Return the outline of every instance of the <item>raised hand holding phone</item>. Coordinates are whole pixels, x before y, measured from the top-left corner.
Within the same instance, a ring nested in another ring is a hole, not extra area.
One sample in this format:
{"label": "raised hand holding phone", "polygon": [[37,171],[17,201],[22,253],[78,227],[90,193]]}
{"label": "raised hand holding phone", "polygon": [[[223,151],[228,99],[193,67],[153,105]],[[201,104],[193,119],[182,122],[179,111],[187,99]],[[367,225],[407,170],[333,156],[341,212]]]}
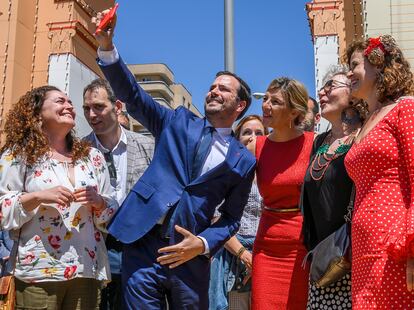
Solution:
{"label": "raised hand holding phone", "polygon": [[110,9],[99,12],[96,17],[92,18],[92,23],[94,23],[97,27],[94,35],[98,42],[101,50],[113,50],[113,44],[112,40],[116,23],[117,16],[116,11],[119,5],[118,2],[115,6]]}
{"label": "raised hand holding phone", "polygon": [[100,22],[95,32],[95,34],[96,34],[105,29],[112,21],[119,6],[119,3],[116,3],[115,6],[110,9],[108,13],[106,13],[100,21]]}

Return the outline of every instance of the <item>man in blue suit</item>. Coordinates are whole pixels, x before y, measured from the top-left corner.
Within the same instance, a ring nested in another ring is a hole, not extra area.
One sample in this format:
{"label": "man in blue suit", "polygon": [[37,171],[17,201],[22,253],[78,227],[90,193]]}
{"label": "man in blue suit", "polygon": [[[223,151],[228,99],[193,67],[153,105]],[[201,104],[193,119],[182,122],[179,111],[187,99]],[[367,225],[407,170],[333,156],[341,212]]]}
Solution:
{"label": "man in blue suit", "polygon": [[[128,113],[146,127],[157,140],[152,163],[131,190],[109,227],[109,232],[124,244],[122,276],[125,307],[129,309],[165,309],[167,297],[170,309],[208,309],[209,259],[239,228],[239,222],[254,177],[255,159],[233,136],[231,127],[234,121],[243,115],[251,103],[250,90],[247,84],[237,76],[229,72],[218,73],[206,96],[205,107],[205,118],[200,118],[184,107],[173,110],[164,107],[151,98],[138,84],[123,62],[113,44],[112,39],[115,22],[95,35],[100,45],[98,52],[100,66],[118,98],[125,103]],[[210,223],[216,208],[219,204],[220,217],[214,224]]]}

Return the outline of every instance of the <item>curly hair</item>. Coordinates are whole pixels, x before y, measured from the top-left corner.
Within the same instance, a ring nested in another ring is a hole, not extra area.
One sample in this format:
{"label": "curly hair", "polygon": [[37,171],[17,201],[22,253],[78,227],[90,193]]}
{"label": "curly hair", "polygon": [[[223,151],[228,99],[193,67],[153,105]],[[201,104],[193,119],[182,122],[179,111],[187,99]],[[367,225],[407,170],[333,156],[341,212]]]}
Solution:
{"label": "curly hair", "polygon": [[353,98],[351,101],[350,105],[357,111],[360,117],[362,124],[367,119],[369,112],[367,103],[364,100],[360,99]]}
{"label": "curly hair", "polygon": [[[388,100],[394,101],[402,96],[410,95],[414,95],[414,90],[413,75],[410,69],[410,65],[404,56],[393,37],[389,35],[383,35],[378,38],[384,48],[383,55],[379,55],[382,57],[370,57],[370,55],[364,56],[364,58],[376,67],[380,69],[376,79],[377,94],[379,102],[384,102]],[[355,41],[348,46],[344,60],[349,64],[352,54],[356,51],[362,52],[364,53],[369,45],[372,38],[366,38],[368,39]],[[374,48],[374,54],[382,51]]]}
{"label": "curly hair", "polygon": [[[61,91],[53,86],[42,86],[29,91],[21,97],[9,112],[6,119],[4,131],[6,136],[6,141],[4,146],[2,147],[1,152],[9,150],[14,157],[20,157],[26,164],[31,165],[35,164],[40,159],[50,151],[49,141],[41,127],[41,116],[40,114],[42,106],[46,98],[47,93],[51,91]],[[66,135],[66,142],[68,149],[71,153],[73,162],[88,156],[90,149],[90,144],[75,137],[73,130]]]}
{"label": "curly hair", "polygon": [[264,129],[264,133],[266,136],[269,132],[268,133],[268,128],[263,125],[263,121],[261,117],[259,115],[253,114],[252,115],[248,115],[242,118],[238,123],[234,131],[235,137],[240,140],[241,130],[244,124],[250,121],[255,120],[259,121],[262,125]]}

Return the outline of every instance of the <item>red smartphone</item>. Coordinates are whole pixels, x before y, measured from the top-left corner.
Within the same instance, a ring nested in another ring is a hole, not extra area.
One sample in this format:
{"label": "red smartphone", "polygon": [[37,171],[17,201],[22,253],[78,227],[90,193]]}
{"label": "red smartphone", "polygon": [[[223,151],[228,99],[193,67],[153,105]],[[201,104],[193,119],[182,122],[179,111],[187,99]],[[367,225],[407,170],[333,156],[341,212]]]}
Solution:
{"label": "red smartphone", "polygon": [[100,31],[106,28],[108,25],[112,20],[115,14],[118,7],[119,7],[119,3],[116,3],[112,8],[104,17],[101,21],[96,30],[95,33],[96,34]]}

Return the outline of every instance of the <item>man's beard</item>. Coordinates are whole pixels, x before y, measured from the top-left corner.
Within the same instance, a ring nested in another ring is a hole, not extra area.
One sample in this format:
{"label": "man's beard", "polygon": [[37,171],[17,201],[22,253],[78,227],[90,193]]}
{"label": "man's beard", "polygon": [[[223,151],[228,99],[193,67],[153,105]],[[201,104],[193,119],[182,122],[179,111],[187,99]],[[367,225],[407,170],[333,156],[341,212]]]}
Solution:
{"label": "man's beard", "polygon": [[218,113],[222,110],[223,106],[222,105],[223,103],[219,101],[220,103],[219,105],[217,102],[215,106],[209,106],[209,102],[212,101],[217,101],[213,99],[211,99],[207,101],[206,100],[204,108],[206,117],[208,115],[214,115]]}

